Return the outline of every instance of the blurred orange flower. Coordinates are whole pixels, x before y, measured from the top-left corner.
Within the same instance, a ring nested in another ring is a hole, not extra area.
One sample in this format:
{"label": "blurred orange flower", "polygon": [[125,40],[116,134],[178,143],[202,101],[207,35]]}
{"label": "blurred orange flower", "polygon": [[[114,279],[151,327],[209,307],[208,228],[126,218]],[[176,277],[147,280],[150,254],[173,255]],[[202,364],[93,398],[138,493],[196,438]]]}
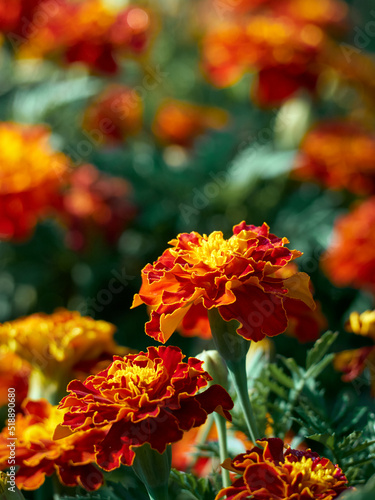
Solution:
{"label": "blurred orange flower", "polygon": [[307,135],[302,142],[300,154],[297,158],[295,166],[295,175],[299,178],[319,181],[331,188],[344,188],[357,194],[375,194],[375,134],[370,133],[358,124],[350,122],[331,121],[319,124],[311,131]]}
{"label": "blurred orange flower", "polygon": [[62,193],[58,207],[58,214],[60,218],[68,228],[67,245],[76,250],[81,250],[93,239],[97,237],[101,232],[110,244],[116,242],[124,229],[136,214],[136,209],[131,200],[132,187],[125,179],[111,176],[98,170],[93,165],[85,164],[71,171],[68,180],[68,185]]}
{"label": "blurred orange flower", "polygon": [[37,401],[26,400],[23,405],[24,413],[16,415],[15,426],[17,439],[13,438],[14,432],[9,424],[10,432],[6,426],[0,435],[0,469],[7,469],[10,455],[9,444],[14,444],[14,456],[15,464],[18,468],[15,478],[16,484],[20,489],[31,490],[36,490],[45,482],[45,476],[51,476],[55,471],[61,483],[67,486],[81,486],[89,491],[97,490],[103,483],[102,473],[93,465],[95,442],[106,434],[106,430],[95,429],[91,431],[79,432],[55,442],[52,437],[56,427],[62,420],[63,412],[42,399]]}
{"label": "blurred orange flower", "polygon": [[322,264],[324,269],[328,276],[336,286],[351,286],[357,288],[366,288],[375,293],[375,256],[374,252],[375,244],[375,234],[373,229],[375,225],[375,196],[361,203],[350,213],[339,218],[335,224],[332,243],[322,258]]}
{"label": "blurred orange flower", "polygon": [[106,87],[94,100],[85,111],[83,127],[90,135],[97,134],[98,142],[115,142],[123,142],[130,135],[134,135],[138,133],[142,126],[142,121],[143,107],[141,99],[135,91],[129,87],[118,84],[111,84]]}
{"label": "blurred orange flower", "polygon": [[327,458],[321,457],[309,449],[304,451],[288,448],[284,451],[284,442],[278,438],[269,438],[257,441],[259,447],[255,447],[243,454],[239,455],[232,460],[228,458],[223,464],[224,468],[241,475],[230,487],[222,489],[217,496],[217,500],[226,496],[227,500],[237,500],[249,498],[260,499],[271,498],[287,500],[306,500],[315,498],[321,500],[331,500],[337,497],[348,488],[348,482],[343,472],[337,465],[333,465]]}
{"label": "blurred orange flower", "polygon": [[223,129],[228,122],[229,116],[227,112],[219,108],[196,105],[186,102],[173,99],[168,99],[162,103],[156,114],[152,128],[155,135],[162,144],[175,144],[186,147],[190,147],[195,139],[209,129]]}
{"label": "blurred orange flower", "polygon": [[69,167],[69,160],[64,154],[53,151],[49,144],[50,134],[49,130],[42,126],[23,125],[9,122],[0,122],[0,239],[22,239],[28,236],[41,216],[49,212],[57,197],[58,190]]}
{"label": "blurred orange flower", "polygon": [[[266,223],[259,227],[243,222],[233,228],[233,234],[228,240],[224,239],[222,233],[218,231],[202,236],[195,232],[181,234],[170,242],[172,248],[166,250],[153,265],[148,263],[142,271],[142,284],[139,294],[135,295],[132,308],[144,303],[152,308],[151,319],[146,325],[146,333],[160,342],[166,342],[187,315],[199,316],[200,321],[204,320],[202,306],[207,310],[217,307],[224,321],[235,319],[241,323],[237,332],[246,339],[258,341],[267,336],[275,336],[285,331],[288,326],[288,318],[285,306],[285,300],[305,303],[312,308],[316,307],[309,288],[309,277],[304,273],[296,273],[285,279],[275,276],[276,272],[301,255],[298,250],[289,250],[285,245],[289,241],[285,238],[279,238],[269,232],[269,228]],[[194,314],[198,306],[200,316]]]}
{"label": "blurred orange flower", "polygon": [[374,345],[352,350],[347,350],[337,354],[334,361],[334,367],[338,370],[344,372],[342,379],[345,381],[352,381],[362,374],[365,368],[369,368],[371,376],[372,396],[375,397],[375,310],[373,311],[366,311],[361,314],[357,312],[351,313],[349,320],[346,325],[346,330],[365,337],[372,341]]}
{"label": "blurred orange flower", "polygon": [[[43,2],[34,9],[27,21],[30,26],[28,30],[23,29],[14,37],[14,45],[18,55],[22,58],[34,58],[53,57],[66,63],[82,62],[92,69],[107,73],[115,73],[118,68],[118,57],[123,53],[137,54],[143,51],[149,42],[151,25],[149,13],[141,7],[130,6],[125,9],[119,10],[110,9],[102,0],[82,0],[74,3],[68,0],[59,0],[52,7]],[[38,26],[32,22],[38,19]]]}
{"label": "blurred orange flower", "polygon": [[105,470],[112,470],[122,465],[132,465],[136,448],[146,443],[160,453],[164,452],[167,445],[180,440],[185,432],[204,423],[208,414],[217,411],[226,417],[230,418],[228,411],[234,406],[225,389],[218,385],[213,385],[203,392],[197,392],[207,385],[211,378],[202,368],[202,362],[194,358],[189,358],[187,363],[182,362],[184,357],[179,348],[170,346],[149,347],[147,352],[122,357],[114,356],[113,361],[106,370],[88,378],[83,383],[76,380],[71,382],[68,387],[70,394],[62,400],[59,407],[65,410],[63,424],[56,430],[55,439],[77,432],[109,426],[109,433],[101,440],[96,442],[96,463]]}

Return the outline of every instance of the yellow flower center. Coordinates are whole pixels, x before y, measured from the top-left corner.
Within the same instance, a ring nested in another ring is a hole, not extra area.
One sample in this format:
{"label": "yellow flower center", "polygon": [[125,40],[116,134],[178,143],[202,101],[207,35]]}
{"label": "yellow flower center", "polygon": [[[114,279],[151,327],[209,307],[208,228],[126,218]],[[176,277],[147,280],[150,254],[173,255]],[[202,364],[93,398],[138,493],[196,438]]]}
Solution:
{"label": "yellow flower center", "polygon": [[121,386],[124,386],[128,389],[135,395],[140,395],[152,384],[155,379],[157,374],[156,374],[153,363],[149,360],[148,366],[143,367],[136,365],[130,365],[126,366],[124,362],[123,368],[119,369],[115,369],[112,374],[113,376],[112,380],[121,384]]}
{"label": "yellow flower center", "polygon": [[227,240],[224,239],[222,232],[216,231],[208,236],[204,234],[199,245],[192,246],[193,255],[197,261],[202,262],[212,268],[221,266],[228,262],[235,252],[237,252],[240,248],[240,242],[237,237],[233,236]]}
{"label": "yellow flower center", "polygon": [[302,472],[303,476],[299,483],[299,490],[301,491],[306,487],[314,486],[315,489],[325,489],[335,482],[335,477],[336,469],[330,461],[325,465],[319,464],[313,469],[313,460],[310,458],[303,457],[299,462],[289,462],[287,457],[286,460],[285,465],[292,465],[292,469],[290,472],[291,479],[294,480],[298,474]]}

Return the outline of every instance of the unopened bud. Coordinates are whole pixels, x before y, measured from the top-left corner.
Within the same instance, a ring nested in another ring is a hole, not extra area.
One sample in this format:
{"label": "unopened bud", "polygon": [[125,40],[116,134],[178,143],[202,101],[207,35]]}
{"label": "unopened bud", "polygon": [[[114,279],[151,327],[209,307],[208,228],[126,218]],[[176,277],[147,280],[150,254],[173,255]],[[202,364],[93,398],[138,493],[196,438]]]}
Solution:
{"label": "unopened bud", "polygon": [[228,387],[228,372],[225,361],[221,355],[215,350],[205,350],[196,356],[199,360],[203,361],[203,367],[209,374],[214,379],[209,384],[218,384],[226,388]]}

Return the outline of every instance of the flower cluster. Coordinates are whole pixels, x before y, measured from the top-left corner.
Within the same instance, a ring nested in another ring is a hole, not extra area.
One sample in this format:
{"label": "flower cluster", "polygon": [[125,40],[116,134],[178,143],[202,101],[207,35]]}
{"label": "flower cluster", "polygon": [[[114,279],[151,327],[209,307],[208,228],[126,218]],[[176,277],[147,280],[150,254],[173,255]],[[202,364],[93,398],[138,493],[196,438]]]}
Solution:
{"label": "flower cluster", "polygon": [[129,221],[135,217],[136,210],[131,200],[131,186],[126,180],[103,173],[90,164],[84,164],[70,173],[68,184],[61,194],[58,209],[58,216],[68,228],[66,239],[68,246],[76,250],[83,250],[93,238],[97,238],[98,234],[103,234],[106,240],[110,243],[116,242]]}
{"label": "flower cluster", "polygon": [[1,122],[0,128],[0,239],[22,239],[29,235],[40,217],[49,212],[57,199],[58,191],[70,164],[68,159],[64,154],[53,151],[49,144],[50,134],[49,130],[41,126],[32,126],[6,122]]}
{"label": "flower cluster", "polygon": [[135,296],[132,308],[144,303],[151,307],[151,319],[146,325],[146,333],[161,342],[165,343],[185,317],[191,329],[195,319],[199,319],[206,332],[209,328],[207,316],[207,310],[217,307],[224,321],[235,319],[241,323],[237,331],[245,339],[258,341],[267,336],[274,336],[286,331],[288,324],[288,318],[284,302],[306,303],[312,310],[315,306],[309,287],[309,277],[304,273],[295,273],[285,278],[276,275],[282,268],[301,255],[299,251],[289,249],[285,246],[289,241],[285,238],[279,238],[269,232],[269,227],[265,224],[258,227],[243,222],[233,228],[233,235],[227,240],[223,238],[223,234],[217,231],[207,236],[202,236],[195,232],[182,234],[170,242],[172,248],[166,250],[153,265],[149,264],[142,270],[142,286],[139,293]]}
{"label": "flower cluster", "polygon": [[207,385],[211,378],[202,368],[202,362],[190,357],[186,363],[182,361],[184,356],[178,347],[157,347],[149,347],[147,352],[122,357],[116,356],[107,369],[87,378],[83,383],[76,380],[71,382],[68,386],[69,395],[62,400],[59,407],[64,410],[64,419],[62,425],[57,428],[55,435],[56,439],[82,431],[93,429],[108,429],[104,439],[96,441],[96,463],[105,470],[112,470],[122,465],[132,465],[136,449],[146,443],[162,454],[168,445],[181,439],[184,432],[203,424],[208,414],[217,411],[229,419],[229,411],[233,404],[225,389],[218,385],[213,385],[203,392],[197,392]]}
{"label": "flower cluster", "polygon": [[374,253],[375,237],[373,229],[375,222],[375,197],[372,197],[361,203],[350,213],[341,217],[336,221],[334,229],[333,241],[327,251],[322,258],[322,265],[328,275],[334,284],[338,286],[351,286],[359,288],[363,287],[375,292],[375,257]]}
{"label": "flower cluster", "polygon": [[0,22],[6,32],[11,28],[12,40],[17,52],[20,57],[34,58],[53,57],[66,63],[80,62],[95,70],[106,73],[115,73],[118,68],[118,57],[122,54],[138,54],[146,49],[150,36],[151,23],[149,13],[141,7],[129,6],[125,9],[117,10],[110,9],[103,0],[84,0],[77,2],[66,0],[55,2],[52,9],[47,0],[37,2],[26,2],[30,6],[27,11],[23,8],[13,10],[13,23]]}
{"label": "flower cluster", "polygon": [[[63,412],[50,404],[45,400],[32,401],[26,400],[23,406],[24,412],[17,415],[14,427],[16,428],[17,435],[14,458],[15,464],[18,468],[16,476],[16,484],[20,489],[31,490],[37,490],[44,482],[46,476],[51,476],[55,471],[63,485],[70,486],[81,486],[88,490],[96,490],[103,484],[103,474],[93,465],[95,442],[105,435],[105,430],[94,430],[87,432],[80,432],[57,441],[53,440],[53,434],[56,427],[62,419]],[[14,442],[7,426],[0,435],[0,469],[4,470],[8,467],[9,451],[9,443]]]}
{"label": "flower cluster", "polygon": [[213,27],[204,37],[202,52],[204,70],[213,84],[221,88],[234,84],[248,71],[257,71],[257,80],[253,89],[253,97],[261,105],[278,105],[302,88],[315,93],[319,76],[325,71],[327,58],[331,48],[331,42],[325,30],[329,27],[342,27],[347,11],[345,4],[337,0],[315,2],[312,9],[308,0],[287,0],[283,1],[251,2],[242,1],[227,10],[232,13],[231,18]]}
{"label": "flower cluster", "polygon": [[251,498],[255,500],[271,499],[276,500],[308,500],[312,499],[331,500],[339,496],[347,487],[347,479],[340,468],[311,450],[302,451],[289,448],[285,450],[283,441],[278,438],[270,438],[257,441],[259,447],[255,447],[243,454],[239,455],[232,460],[227,459],[223,465],[227,469],[241,475],[231,486],[222,490],[217,496],[217,500],[226,496],[227,500],[237,500]]}
{"label": "flower cluster", "polygon": [[319,124],[307,134],[302,143],[295,167],[295,174],[298,178],[318,181],[330,188],[344,188],[357,194],[373,194],[375,190],[375,135],[366,131],[362,126],[352,122],[344,122],[332,121]]}
{"label": "flower cluster", "polygon": [[336,369],[344,373],[343,378],[344,381],[350,381],[354,380],[362,374],[366,367],[369,368],[371,376],[372,395],[375,397],[375,311],[366,311],[361,314],[357,312],[352,312],[346,326],[347,331],[360,335],[371,340],[374,345],[357,349],[343,351],[335,356],[334,365]]}

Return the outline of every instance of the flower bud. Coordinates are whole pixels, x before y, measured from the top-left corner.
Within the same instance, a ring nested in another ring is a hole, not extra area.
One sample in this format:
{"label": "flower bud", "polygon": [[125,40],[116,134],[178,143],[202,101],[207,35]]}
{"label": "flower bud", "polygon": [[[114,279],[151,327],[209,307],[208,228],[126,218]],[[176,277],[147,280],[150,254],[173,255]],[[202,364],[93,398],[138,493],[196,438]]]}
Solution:
{"label": "flower bud", "polygon": [[210,385],[214,384],[218,384],[226,388],[228,387],[228,371],[225,362],[223,358],[218,351],[214,350],[203,351],[203,352],[196,356],[199,359],[204,362],[202,367],[213,377],[213,381],[209,382]]}

